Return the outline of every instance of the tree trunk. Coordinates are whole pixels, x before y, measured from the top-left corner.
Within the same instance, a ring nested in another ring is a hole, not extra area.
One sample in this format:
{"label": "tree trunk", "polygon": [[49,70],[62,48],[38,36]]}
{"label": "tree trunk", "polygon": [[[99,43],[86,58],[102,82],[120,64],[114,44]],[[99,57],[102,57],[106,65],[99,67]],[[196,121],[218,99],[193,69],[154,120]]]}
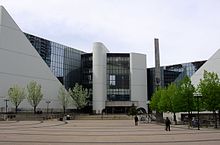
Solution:
{"label": "tree trunk", "polygon": [[64,105],[63,108],[63,112],[65,116],[66,111],[66,107]]}
{"label": "tree trunk", "polygon": [[176,114],[174,111],[174,117],[173,115],[174,119],[175,125],[177,125]]}
{"label": "tree trunk", "polygon": [[36,106],[34,106],[34,114],[36,114]]}
{"label": "tree trunk", "polygon": [[189,124],[188,128],[192,127],[191,126],[191,115],[189,110],[188,115],[188,126]]}
{"label": "tree trunk", "polygon": [[18,108],[17,104],[15,107],[15,114],[17,114]]}
{"label": "tree trunk", "polygon": [[213,128],[217,128],[217,118],[216,111],[213,111],[213,115],[215,123],[215,127]]}
{"label": "tree trunk", "polygon": [[219,127],[220,125],[220,110],[218,110],[219,123]]}

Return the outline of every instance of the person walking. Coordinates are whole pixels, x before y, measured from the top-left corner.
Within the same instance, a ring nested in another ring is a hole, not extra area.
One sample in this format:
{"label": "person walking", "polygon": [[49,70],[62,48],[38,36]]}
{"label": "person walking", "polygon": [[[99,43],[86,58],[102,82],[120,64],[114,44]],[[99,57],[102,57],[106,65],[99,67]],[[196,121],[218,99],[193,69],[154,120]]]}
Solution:
{"label": "person walking", "polygon": [[134,118],[135,124],[136,127],[138,124],[138,118],[136,114]]}
{"label": "person walking", "polygon": [[165,121],[166,129],[165,127],[166,131],[170,131],[170,128],[171,122],[167,116]]}

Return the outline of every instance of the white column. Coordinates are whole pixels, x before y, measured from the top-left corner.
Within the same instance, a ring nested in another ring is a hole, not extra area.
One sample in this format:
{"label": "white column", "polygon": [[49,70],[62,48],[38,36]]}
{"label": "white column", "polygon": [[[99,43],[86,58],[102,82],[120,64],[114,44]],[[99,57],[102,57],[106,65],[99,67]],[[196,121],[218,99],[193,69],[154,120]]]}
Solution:
{"label": "white column", "polygon": [[130,53],[130,81],[131,87],[130,85],[131,91],[131,101],[138,101],[138,106],[136,107],[143,107],[147,112],[147,79],[146,62],[146,55],[142,54],[132,53]]}
{"label": "white column", "polygon": [[106,79],[107,81],[106,76],[107,54],[106,54],[108,51],[106,47],[101,43],[99,42],[95,42],[93,45],[93,109],[94,113],[100,114],[103,108],[104,110],[105,106],[105,103],[107,96]]}

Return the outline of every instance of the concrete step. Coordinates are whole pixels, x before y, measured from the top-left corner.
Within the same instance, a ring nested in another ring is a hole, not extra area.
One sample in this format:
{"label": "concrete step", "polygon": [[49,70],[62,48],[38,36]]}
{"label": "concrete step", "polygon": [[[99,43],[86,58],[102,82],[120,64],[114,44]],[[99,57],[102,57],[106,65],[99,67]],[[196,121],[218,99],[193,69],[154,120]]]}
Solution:
{"label": "concrete step", "polygon": [[124,115],[77,115],[75,119],[78,120],[129,120],[133,119],[132,116]]}

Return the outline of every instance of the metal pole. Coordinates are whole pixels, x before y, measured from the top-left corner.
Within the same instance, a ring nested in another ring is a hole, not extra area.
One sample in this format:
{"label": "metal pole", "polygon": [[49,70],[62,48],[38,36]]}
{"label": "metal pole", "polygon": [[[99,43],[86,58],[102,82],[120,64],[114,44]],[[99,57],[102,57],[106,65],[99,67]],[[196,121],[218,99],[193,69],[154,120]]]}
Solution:
{"label": "metal pole", "polygon": [[199,107],[199,95],[197,96],[198,106],[198,130],[200,130],[200,117],[199,110],[200,112]]}
{"label": "metal pole", "polygon": [[147,119],[149,124],[150,120],[149,122],[150,119],[150,115],[149,117],[150,110],[149,112],[150,106],[149,108],[150,101],[148,99],[147,104]]}
{"label": "metal pole", "polygon": [[48,113],[49,103],[47,103],[47,115]]}
{"label": "metal pole", "polygon": [[47,113],[48,115],[49,105],[51,102],[52,101],[46,101],[47,105]]}

